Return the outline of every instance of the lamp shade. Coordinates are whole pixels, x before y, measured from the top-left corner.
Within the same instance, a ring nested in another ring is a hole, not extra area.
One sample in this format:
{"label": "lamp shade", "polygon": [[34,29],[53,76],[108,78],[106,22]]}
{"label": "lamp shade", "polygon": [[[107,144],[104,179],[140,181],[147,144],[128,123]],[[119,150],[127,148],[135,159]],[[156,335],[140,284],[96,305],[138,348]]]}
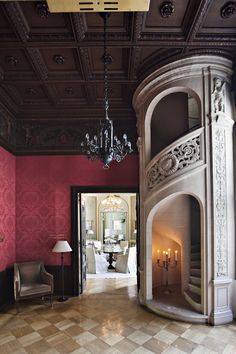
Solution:
{"label": "lamp shade", "polygon": [[63,240],[59,240],[59,242],[58,240],[52,250],[52,252],[62,253],[67,252],[71,252],[72,250],[68,242]]}
{"label": "lamp shade", "polygon": [[90,235],[94,235],[94,231],[90,229],[91,230],[88,230],[87,234]]}

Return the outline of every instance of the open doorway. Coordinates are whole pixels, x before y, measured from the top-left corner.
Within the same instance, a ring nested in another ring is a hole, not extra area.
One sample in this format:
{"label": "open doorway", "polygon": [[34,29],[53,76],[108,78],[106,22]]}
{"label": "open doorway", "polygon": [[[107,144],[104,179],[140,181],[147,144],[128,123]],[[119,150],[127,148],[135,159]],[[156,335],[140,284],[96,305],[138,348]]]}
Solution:
{"label": "open doorway", "polygon": [[137,271],[139,264],[139,234],[138,203],[138,195],[136,190],[129,188],[99,188],[90,187],[86,188],[72,187],[72,231],[73,249],[75,250],[73,262],[74,274],[74,295],[82,294],[85,290],[88,279],[106,279],[131,278],[139,284]]}

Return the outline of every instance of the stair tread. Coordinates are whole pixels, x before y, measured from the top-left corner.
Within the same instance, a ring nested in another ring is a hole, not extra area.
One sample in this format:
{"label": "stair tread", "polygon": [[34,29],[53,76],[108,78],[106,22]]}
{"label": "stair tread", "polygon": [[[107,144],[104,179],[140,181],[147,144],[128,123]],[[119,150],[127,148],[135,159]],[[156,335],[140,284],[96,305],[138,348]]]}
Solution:
{"label": "stair tread", "polygon": [[191,274],[189,278],[190,284],[194,285],[198,285],[201,286],[201,277],[199,276],[193,276]]}
{"label": "stair tread", "polygon": [[191,261],[199,260],[200,262],[201,256],[200,252],[196,252],[195,254],[195,252],[191,252]]}
{"label": "stair tread", "polygon": [[201,296],[197,294],[192,292],[192,291],[188,289],[188,290],[185,291],[185,292],[192,300],[198,304],[201,304]]}
{"label": "stair tread", "polygon": [[201,280],[201,277],[197,275],[190,275],[190,278],[196,279],[197,280]]}
{"label": "stair tread", "polygon": [[201,286],[199,287],[198,285],[189,283],[188,285],[188,289],[193,293],[201,296]]}
{"label": "stair tread", "polygon": [[195,287],[199,289],[201,289],[201,284],[192,283],[190,280],[189,285]]}
{"label": "stair tread", "polygon": [[201,272],[201,268],[190,268],[190,273],[192,271]]}
{"label": "stair tread", "polygon": [[191,251],[196,251],[194,252],[200,251],[200,248],[201,250],[200,244],[195,244],[197,245],[191,245]]}

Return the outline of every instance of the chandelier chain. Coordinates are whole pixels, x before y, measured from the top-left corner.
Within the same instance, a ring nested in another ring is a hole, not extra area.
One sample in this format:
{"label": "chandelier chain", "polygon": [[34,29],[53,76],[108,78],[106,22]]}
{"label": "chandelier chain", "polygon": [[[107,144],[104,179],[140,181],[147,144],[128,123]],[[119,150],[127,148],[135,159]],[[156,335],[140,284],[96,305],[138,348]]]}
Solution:
{"label": "chandelier chain", "polygon": [[81,142],[82,151],[86,153],[87,157],[92,160],[96,159],[100,159],[103,163],[103,168],[108,170],[110,162],[115,161],[119,162],[124,159],[126,155],[132,153],[131,143],[129,142],[126,134],[123,134],[122,140],[120,140],[114,135],[113,130],[113,121],[109,119],[108,112],[109,106],[108,95],[109,91],[108,82],[108,65],[111,61],[109,54],[107,52],[107,20],[111,13],[105,12],[101,14],[102,18],[103,16],[104,24],[103,47],[104,51],[102,59],[103,59],[104,69],[104,101],[105,121],[100,123],[97,135],[95,135],[91,139],[88,133],[85,136],[85,141]]}
{"label": "chandelier chain", "polygon": [[108,68],[107,66],[108,62],[107,43],[107,16],[105,13],[104,18],[104,59],[103,57],[104,65],[104,99],[105,117],[108,121],[109,120],[108,113],[109,106],[108,95]]}

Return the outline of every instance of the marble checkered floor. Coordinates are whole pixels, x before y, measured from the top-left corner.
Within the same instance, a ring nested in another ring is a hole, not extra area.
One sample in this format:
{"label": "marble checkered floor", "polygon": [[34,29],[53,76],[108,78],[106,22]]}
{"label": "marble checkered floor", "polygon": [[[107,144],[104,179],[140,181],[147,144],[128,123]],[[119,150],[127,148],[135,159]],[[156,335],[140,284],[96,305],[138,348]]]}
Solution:
{"label": "marble checkered floor", "polygon": [[123,353],[144,354],[158,353],[173,354],[189,353],[200,354],[213,354],[217,353],[236,354],[236,322],[226,326],[215,327],[202,325],[194,325],[167,320],[157,316],[138,305],[137,300],[135,278],[127,279],[88,279],[87,289],[84,295],[77,298],[73,298],[65,303],[58,303],[54,300],[54,308],[51,309],[35,301],[30,304],[28,302],[23,304],[20,314],[17,315],[13,306],[0,312],[0,354],[35,354],[39,353],[52,354],[88,354],[92,353],[97,354]]}

